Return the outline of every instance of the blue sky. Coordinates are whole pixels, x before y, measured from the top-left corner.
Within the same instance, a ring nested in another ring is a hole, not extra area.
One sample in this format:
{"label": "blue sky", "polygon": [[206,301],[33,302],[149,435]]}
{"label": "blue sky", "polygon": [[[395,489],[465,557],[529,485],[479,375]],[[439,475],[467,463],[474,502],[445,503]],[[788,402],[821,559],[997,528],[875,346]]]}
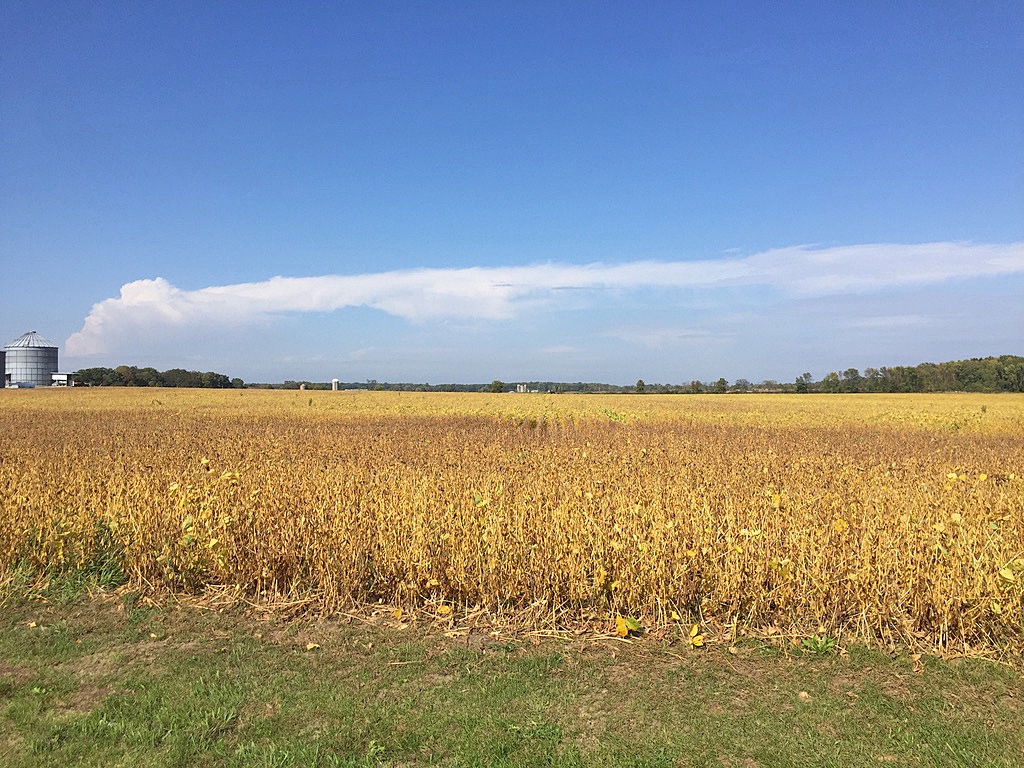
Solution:
{"label": "blue sky", "polygon": [[9,2],[0,11],[0,335],[12,339],[33,328],[60,345],[61,369],[120,364],[212,370],[254,381],[309,380],[455,382],[542,380],[674,383],[725,378],[793,380],[798,374],[1024,352],[1024,15],[1018,2],[906,3],[567,3],[549,2],[231,3]]}

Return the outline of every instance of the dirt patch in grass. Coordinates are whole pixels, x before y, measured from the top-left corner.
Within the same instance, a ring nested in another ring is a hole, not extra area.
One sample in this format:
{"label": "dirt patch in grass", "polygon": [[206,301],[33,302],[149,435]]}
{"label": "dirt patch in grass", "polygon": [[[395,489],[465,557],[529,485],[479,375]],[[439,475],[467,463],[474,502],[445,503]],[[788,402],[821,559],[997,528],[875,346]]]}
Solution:
{"label": "dirt patch in grass", "polygon": [[56,707],[69,713],[88,713],[94,711],[109,696],[114,692],[110,687],[87,684],[80,684],[71,694],[58,700]]}
{"label": "dirt patch in grass", "polygon": [[36,674],[35,670],[26,666],[12,665],[0,658],[0,685],[22,685],[33,679]]}
{"label": "dirt patch in grass", "polygon": [[608,728],[608,724],[614,712],[614,704],[609,698],[609,689],[602,689],[585,695],[570,705],[570,710],[573,714],[578,731],[580,747],[585,751],[591,751],[600,743]]}
{"label": "dirt patch in grass", "polygon": [[127,646],[110,649],[105,649],[79,657],[59,665],[58,668],[71,674],[77,678],[92,681],[107,678],[128,667],[127,660],[140,655],[134,647]]}

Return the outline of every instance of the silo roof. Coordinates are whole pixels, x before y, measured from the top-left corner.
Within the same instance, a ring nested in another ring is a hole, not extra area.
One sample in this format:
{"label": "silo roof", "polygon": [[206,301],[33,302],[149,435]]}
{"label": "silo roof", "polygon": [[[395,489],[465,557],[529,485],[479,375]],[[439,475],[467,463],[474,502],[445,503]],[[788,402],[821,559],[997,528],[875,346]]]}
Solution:
{"label": "silo roof", "polygon": [[33,330],[24,334],[18,338],[5,345],[4,349],[21,348],[57,348],[57,345],[43,337]]}

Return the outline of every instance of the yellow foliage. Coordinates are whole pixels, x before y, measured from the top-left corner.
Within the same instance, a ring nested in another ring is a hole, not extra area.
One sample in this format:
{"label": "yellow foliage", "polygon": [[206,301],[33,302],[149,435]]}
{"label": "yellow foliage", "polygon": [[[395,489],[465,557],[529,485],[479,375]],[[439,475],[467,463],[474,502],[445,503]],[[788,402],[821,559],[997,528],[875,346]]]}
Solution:
{"label": "yellow foliage", "polygon": [[704,636],[699,631],[699,626],[695,624],[691,626],[689,633],[689,641],[692,647],[696,648],[704,646]]}

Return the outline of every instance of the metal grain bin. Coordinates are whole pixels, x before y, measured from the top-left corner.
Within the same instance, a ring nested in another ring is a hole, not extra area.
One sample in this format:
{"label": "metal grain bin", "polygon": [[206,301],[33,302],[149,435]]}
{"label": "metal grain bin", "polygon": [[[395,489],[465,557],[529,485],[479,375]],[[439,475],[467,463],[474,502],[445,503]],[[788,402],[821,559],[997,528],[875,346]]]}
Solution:
{"label": "metal grain bin", "polygon": [[52,382],[52,374],[58,371],[58,350],[57,346],[34,331],[30,331],[4,346],[5,358],[6,382],[11,385],[28,384],[36,386],[50,386]]}

